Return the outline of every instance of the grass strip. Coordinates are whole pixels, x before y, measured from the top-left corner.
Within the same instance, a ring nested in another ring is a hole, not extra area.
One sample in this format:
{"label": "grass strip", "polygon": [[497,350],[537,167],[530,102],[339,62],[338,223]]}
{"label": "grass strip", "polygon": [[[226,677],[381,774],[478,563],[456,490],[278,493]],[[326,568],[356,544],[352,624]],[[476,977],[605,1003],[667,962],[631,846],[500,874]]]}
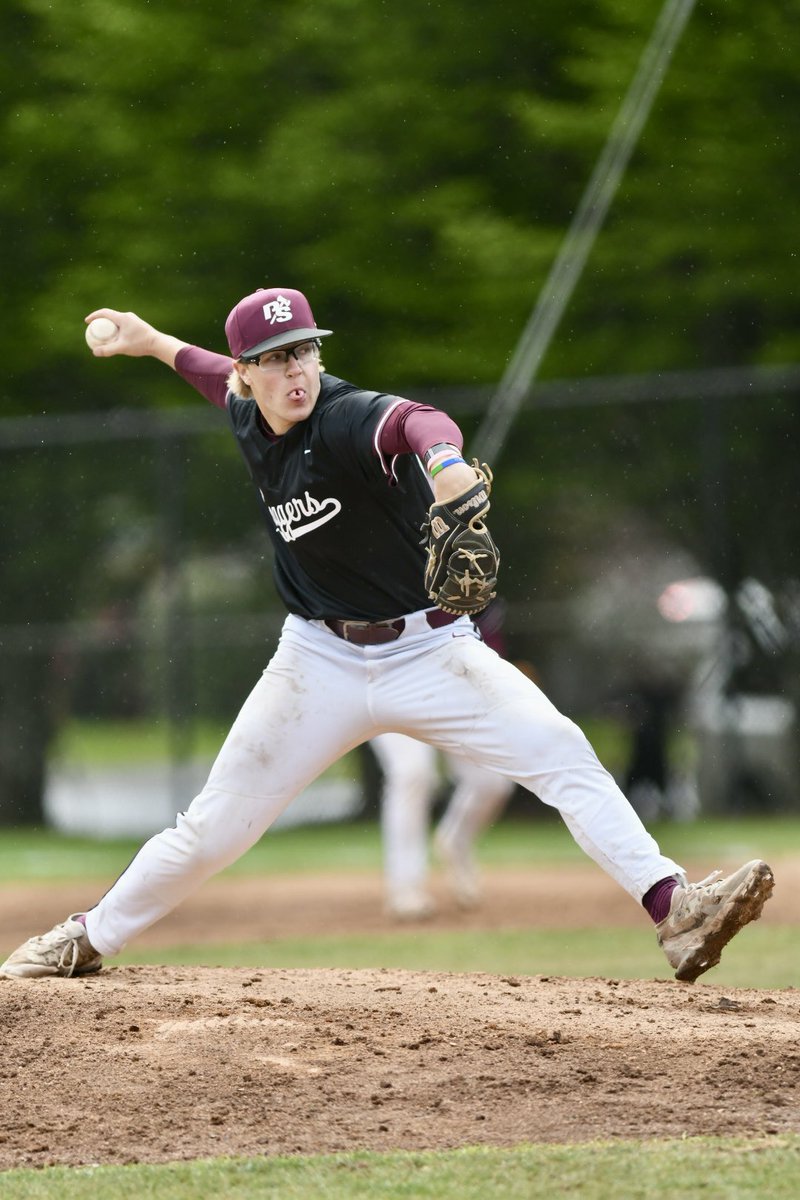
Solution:
{"label": "grass strip", "polygon": [[[256,875],[316,871],[363,871],[380,869],[382,854],[378,821],[363,821],[275,829],[267,834],[225,873],[231,875]],[[137,851],[142,839],[99,840],[69,836],[47,829],[4,829],[0,835],[0,877],[5,883],[99,879],[113,879]],[[651,828],[663,851],[679,861],[707,863],[709,870],[718,865],[760,857],[777,860],[800,851],[800,817],[745,818],[708,817],[689,823],[664,823]],[[486,832],[479,842],[479,860],[487,866],[579,863],[596,870],[578,847],[558,817],[547,814],[536,819],[504,818]]]}
{"label": "grass strip", "polygon": [[[191,965],[275,969],[325,968],[348,969],[381,968],[468,973],[563,976],[569,978],[672,979],[672,973],[649,927],[640,930],[598,927],[571,929],[393,931],[385,934],[336,936],[259,942],[187,945],[155,949],[129,949],[109,964]],[[800,986],[796,928],[764,925],[755,925],[727,947],[721,963],[704,981],[717,986],[770,989]]]}
{"label": "grass strip", "polygon": [[738,1200],[765,1195],[774,1200],[793,1200],[800,1192],[800,1136],[774,1137],[607,1142],[565,1146],[527,1145],[513,1148],[473,1147],[438,1153],[351,1153],[320,1156],[201,1161],[147,1166],[50,1168],[39,1171],[15,1170],[0,1175],[0,1189],[5,1200],[141,1200],[146,1196],[166,1200],[194,1200],[201,1195],[225,1200],[350,1200],[388,1198],[392,1200],[484,1200],[488,1196],[502,1196],[504,1200],[536,1200],[575,1194],[586,1200],[662,1200],[664,1194],[702,1196],[707,1200]]}

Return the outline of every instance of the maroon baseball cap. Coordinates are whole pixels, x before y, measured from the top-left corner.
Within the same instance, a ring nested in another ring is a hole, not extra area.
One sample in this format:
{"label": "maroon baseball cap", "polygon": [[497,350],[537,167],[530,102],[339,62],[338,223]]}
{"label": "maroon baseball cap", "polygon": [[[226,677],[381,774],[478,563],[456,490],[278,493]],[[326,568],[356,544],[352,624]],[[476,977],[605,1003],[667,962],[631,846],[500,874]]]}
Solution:
{"label": "maroon baseball cap", "polygon": [[260,289],[245,297],[233,308],[226,321],[225,330],[232,358],[237,359],[259,355],[269,350],[290,347],[312,339],[330,335],[333,331],[317,328],[310,306],[305,296],[297,290],[283,288]]}

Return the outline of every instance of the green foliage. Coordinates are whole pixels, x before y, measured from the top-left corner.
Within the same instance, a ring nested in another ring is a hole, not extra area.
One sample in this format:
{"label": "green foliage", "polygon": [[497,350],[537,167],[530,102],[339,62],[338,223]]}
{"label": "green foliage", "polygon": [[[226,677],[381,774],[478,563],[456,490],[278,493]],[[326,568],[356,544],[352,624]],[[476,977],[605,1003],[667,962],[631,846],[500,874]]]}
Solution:
{"label": "green foliage", "polygon": [[[268,11],[248,0],[229,11],[209,3],[140,5],[121,0],[54,8],[37,0],[10,0],[4,15],[7,94],[2,140],[8,169],[0,199],[0,217],[16,268],[8,373],[20,383],[29,375],[33,357],[51,356],[36,368],[67,407],[107,404],[106,385],[130,403],[145,385],[155,399],[173,394],[167,375],[125,362],[90,369],[78,334],[83,313],[101,303],[137,308],[181,335],[222,348],[221,321],[234,300],[266,279],[299,283],[344,337],[331,353],[345,372],[386,372],[386,386],[496,379],[528,312],[615,114],[661,4],[621,0],[576,0],[568,11],[511,0],[486,8],[413,0],[400,8],[345,0]],[[775,0],[760,6],[758,26],[742,0],[711,12],[699,7],[688,27],[551,365],[564,374],[795,356],[798,346],[792,267],[798,139],[791,13]]]}
{"label": "green foliage", "polygon": [[[132,309],[183,338],[224,351],[223,317],[241,295],[266,281],[307,289],[320,320],[333,326],[328,367],[368,385],[411,394],[421,385],[495,385],[528,317],[662,5],[659,0],[574,0],[568,9],[513,0],[482,6],[423,0],[392,6],[365,0],[319,0],[311,6],[89,0],[73,5],[7,0],[0,17],[0,56],[5,84],[1,134],[0,226],[7,280],[2,328],[6,416],[170,406],[192,398],[161,363],[92,359],[82,340],[82,318],[100,304]],[[799,139],[793,10],[777,0],[752,8],[736,0],[715,9],[697,5],[585,274],[542,368],[549,377],[794,361],[800,348],[795,262]],[[702,568],[730,581],[750,573],[778,583],[800,572],[800,511],[796,499],[797,405],[779,396],[762,403],[649,405],[523,414],[514,430],[494,502],[504,560],[503,587],[510,599],[568,599],[596,562],[588,557],[643,510],[654,533],[693,551]],[[235,451],[222,437],[177,447],[166,466],[139,449],[43,445],[1,458],[0,503],[7,519],[0,545],[3,623],[11,629],[113,613],[131,616],[146,589],[169,592],[171,552],[260,554],[255,506]],[[0,692],[0,804],[21,812],[42,783],[36,766],[62,715],[52,681],[54,644],[34,644],[25,670],[4,658]],[[13,715],[24,688],[23,713],[39,712],[16,728]],[[267,583],[258,605],[275,604]]]}

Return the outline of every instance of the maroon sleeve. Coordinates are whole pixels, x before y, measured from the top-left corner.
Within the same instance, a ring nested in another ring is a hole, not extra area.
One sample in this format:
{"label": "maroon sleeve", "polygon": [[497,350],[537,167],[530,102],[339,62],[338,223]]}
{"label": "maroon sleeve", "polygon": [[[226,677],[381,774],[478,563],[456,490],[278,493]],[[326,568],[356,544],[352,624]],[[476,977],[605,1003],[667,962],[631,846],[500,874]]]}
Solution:
{"label": "maroon sleeve", "polygon": [[175,360],[175,369],[178,374],[213,404],[221,408],[226,408],[227,379],[233,367],[233,359],[192,345],[182,348],[178,353]]}
{"label": "maroon sleeve", "polygon": [[473,622],[479,630],[483,641],[501,657],[509,657],[504,633],[505,611],[506,606],[502,598],[498,598],[489,604],[487,608],[472,618]]}
{"label": "maroon sleeve", "polygon": [[440,442],[450,443],[461,449],[463,445],[463,436],[457,424],[445,413],[430,406],[400,399],[389,411],[379,430],[377,444],[380,453],[388,458],[405,453],[421,455],[432,446]]}

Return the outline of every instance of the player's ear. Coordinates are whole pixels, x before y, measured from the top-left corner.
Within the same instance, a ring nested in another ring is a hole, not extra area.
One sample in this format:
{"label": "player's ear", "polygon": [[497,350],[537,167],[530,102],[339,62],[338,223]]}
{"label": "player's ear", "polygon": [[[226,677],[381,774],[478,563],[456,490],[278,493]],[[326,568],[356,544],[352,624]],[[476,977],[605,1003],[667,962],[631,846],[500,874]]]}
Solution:
{"label": "player's ear", "polygon": [[252,399],[252,391],[249,380],[248,364],[234,361],[233,366],[227,378],[226,384],[229,391],[245,399]]}

